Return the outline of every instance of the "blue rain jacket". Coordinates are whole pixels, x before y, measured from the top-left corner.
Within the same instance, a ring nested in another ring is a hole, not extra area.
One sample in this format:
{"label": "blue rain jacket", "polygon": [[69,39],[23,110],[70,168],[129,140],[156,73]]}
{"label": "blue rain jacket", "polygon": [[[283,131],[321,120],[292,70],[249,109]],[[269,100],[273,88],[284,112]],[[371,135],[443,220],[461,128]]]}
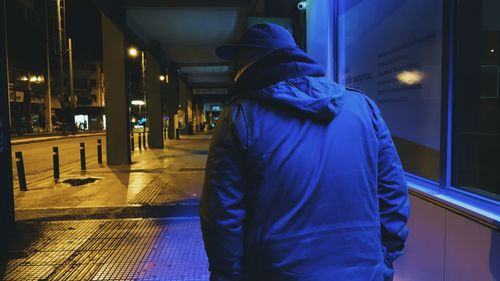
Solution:
{"label": "blue rain jacket", "polygon": [[284,49],[267,55],[247,70],[235,86],[237,96],[225,107],[214,134],[210,147],[200,209],[201,224],[212,280],[280,281],[285,280],[392,280],[392,263],[402,252],[407,236],[407,221],[409,213],[409,202],[403,169],[388,129],[376,105],[362,93],[339,86],[323,76],[323,69],[299,49]]}

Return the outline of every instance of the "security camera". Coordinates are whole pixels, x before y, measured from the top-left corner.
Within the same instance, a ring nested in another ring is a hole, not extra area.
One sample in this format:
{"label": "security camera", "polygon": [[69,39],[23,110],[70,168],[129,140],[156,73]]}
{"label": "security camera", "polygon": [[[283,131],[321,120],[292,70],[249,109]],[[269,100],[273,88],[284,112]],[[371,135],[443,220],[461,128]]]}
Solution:
{"label": "security camera", "polygon": [[307,2],[305,1],[300,1],[297,5],[298,10],[303,11],[305,10],[307,6]]}

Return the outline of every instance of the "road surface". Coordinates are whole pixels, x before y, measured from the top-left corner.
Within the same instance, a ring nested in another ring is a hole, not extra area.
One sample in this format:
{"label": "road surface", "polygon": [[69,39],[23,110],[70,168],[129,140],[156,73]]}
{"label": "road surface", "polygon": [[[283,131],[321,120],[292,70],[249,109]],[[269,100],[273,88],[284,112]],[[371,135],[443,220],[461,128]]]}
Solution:
{"label": "road surface", "polygon": [[16,145],[12,145],[12,160],[15,189],[19,186],[16,163],[15,152],[20,151],[23,153],[24,166],[28,188],[36,188],[36,182],[53,176],[53,164],[52,151],[53,146],[59,147],[59,154],[60,172],[72,170],[80,170],[80,142],[84,142],[85,144],[87,166],[97,162],[97,139],[102,139],[103,159],[104,163],[106,159],[106,138],[104,134],[99,136],[94,136],[70,138]]}

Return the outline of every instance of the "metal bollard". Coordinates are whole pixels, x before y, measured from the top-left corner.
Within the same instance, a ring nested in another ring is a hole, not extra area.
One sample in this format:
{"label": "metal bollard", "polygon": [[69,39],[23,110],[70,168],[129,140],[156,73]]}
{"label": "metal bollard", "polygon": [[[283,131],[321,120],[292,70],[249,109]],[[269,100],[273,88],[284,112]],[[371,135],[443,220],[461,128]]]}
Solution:
{"label": "metal bollard", "polygon": [[102,164],[102,142],[100,138],[98,139],[97,140],[97,151],[98,163],[101,164]]}
{"label": "metal bollard", "polygon": [[134,139],[134,134],[132,133],[130,141],[131,141],[131,149],[133,152],[135,148]]}
{"label": "metal bollard", "polygon": [[85,144],[86,143],[82,142],[80,144],[80,154],[81,166],[81,170],[86,170],[86,166],[85,153]]}
{"label": "metal bollard", "polygon": [[55,146],[53,148],[53,164],[54,180],[57,184],[60,178],[59,158],[59,153],[58,148],[59,147]]}
{"label": "metal bollard", "polygon": [[146,147],[146,132],[144,132],[143,135],[143,141],[144,149],[148,149]]}
{"label": "metal bollard", "polygon": [[142,150],[142,143],[141,132],[139,132],[138,135],[138,149],[141,150]]}
{"label": "metal bollard", "polygon": [[25,174],[24,165],[23,159],[22,152],[15,152],[16,161],[17,167],[18,175],[20,190],[23,191],[27,191],[27,187]]}

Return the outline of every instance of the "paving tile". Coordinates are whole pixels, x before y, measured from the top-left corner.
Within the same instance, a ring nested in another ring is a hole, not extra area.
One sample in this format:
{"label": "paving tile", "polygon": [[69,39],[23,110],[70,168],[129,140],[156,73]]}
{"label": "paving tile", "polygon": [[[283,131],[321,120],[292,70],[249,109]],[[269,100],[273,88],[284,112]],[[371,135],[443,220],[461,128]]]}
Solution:
{"label": "paving tile", "polygon": [[[97,220],[24,223],[20,225],[20,240],[28,243],[16,243],[9,251],[4,280],[193,280],[209,280],[208,267],[203,245],[198,219],[123,219],[119,220]],[[23,228],[35,230],[31,232],[22,232]],[[50,239],[50,234],[55,239]]]}

